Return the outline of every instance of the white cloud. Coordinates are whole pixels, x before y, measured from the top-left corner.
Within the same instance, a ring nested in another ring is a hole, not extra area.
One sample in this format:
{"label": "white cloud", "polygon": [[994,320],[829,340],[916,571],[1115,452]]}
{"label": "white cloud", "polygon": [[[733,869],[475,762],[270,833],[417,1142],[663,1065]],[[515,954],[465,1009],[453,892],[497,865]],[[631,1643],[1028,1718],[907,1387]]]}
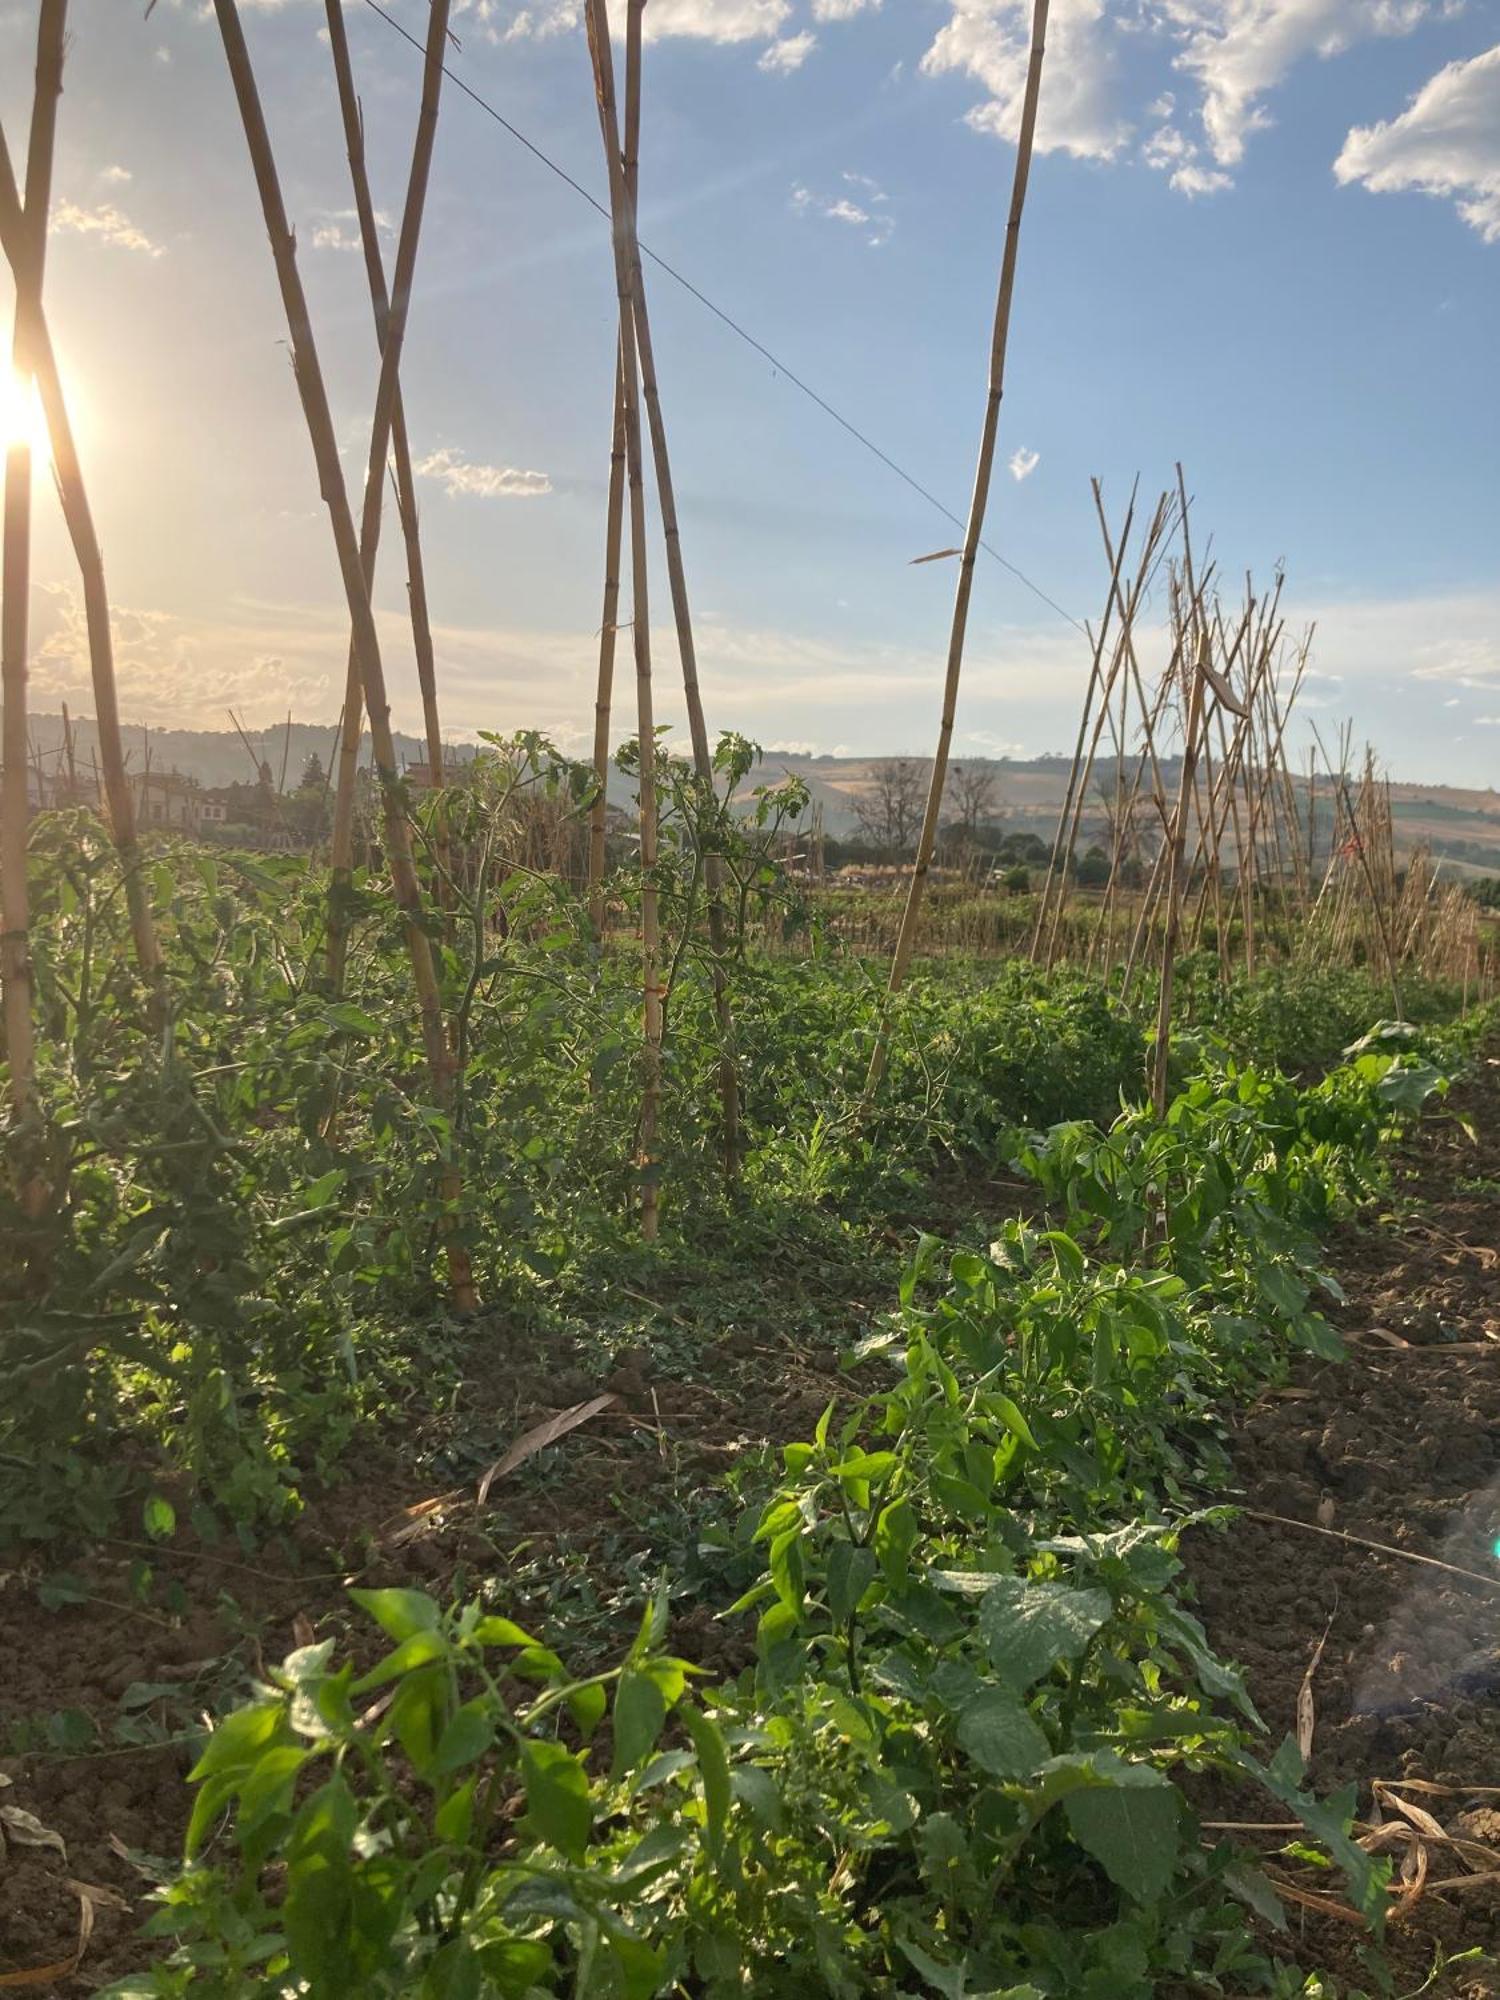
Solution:
{"label": "white cloud", "polygon": [[440,481],[450,497],[507,498],[531,498],[546,495],[552,491],[550,476],[539,471],[497,466],[467,461],[460,452],[452,448],[442,448],[416,463],[413,469],[417,476]]}
{"label": "white cloud", "polygon": [[1156,0],[1159,22],[1182,41],[1173,66],[1196,83],[1201,93],[1200,115],[1208,149],[1218,168],[1235,167],[1243,158],[1247,137],[1273,122],[1265,99],[1299,62],[1310,56],[1333,57],[1359,41],[1405,34],[1444,8],[1448,0]]}
{"label": "white cloud", "polygon": [[[1132,128],[1114,103],[1115,23],[1107,16],[1105,0],[1055,0],[1050,16],[1036,139],[1038,152],[1063,151],[1080,158],[1115,159],[1128,140]],[[1018,129],[1028,64],[1031,17],[1030,0],[949,0],[951,15],[921,60],[925,75],[967,74],[988,92],[986,100],[968,112],[966,121],[976,129],[1013,141]]]}
{"label": "white cloud", "polygon": [[789,204],[797,214],[815,216],[864,231],[869,246],[879,248],[889,240],[895,229],[895,219],[889,212],[889,196],[868,176],[846,172],[841,177],[845,183],[860,190],[861,199],[857,201],[848,196],[821,195],[801,184],[793,186]]}
{"label": "white cloud", "polygon": [[98,178],[109,184],[118,185],[130,182],[133,178],[132,171],[119,164],[111,164],[102,169]]}
{"label": "white cloud", "polygon": [[1163,124],[1144,141],[1140,150],[1141,160],[1150,168],[1168,173],[1170,187],[1189,196],[1220,191],[1232,185],[1230,177],[1221,170],[1201,166],[1199,146],[1173,125]]}
{"label": "white cloud", "polygon": [[[1172,188],[1191,197],[1227,188],[1250,135],[1273,122],[1268,99],[1296,65],[1309,57],[1329,58],[1364,40],[1408,34],[1422,22],[1457,10],[1463,0],[1052,0],[1036,140],[1038,152],[1062,151],[1084,159],[1118,161],[1132,148],[1142,116],[1154,125],[1138,148],[1143,163],[1167,174]],[[966,114],[973,128],[1013,141],[1019,125],[1029,55],[1031,0],[947,0],[948,18],[921,61],[925,75],[963,74],[980,84],[987,95]],[[1163,91],[1161,74],[1129,85],[1154,57],[1159,66],[1168,60],[1180,83]]]}
{"label": "white cloud", "polygon": [[770,39],[778,35],[793,11],[789,0],[652,0],[644,15],[645,38],[693,37],[722,45]]}
{"label": "white cloud", "polygon": [[847,20],[868,9],[874,11],[880,7],[882,0],[812,0],[811,12],[816,22],[827,23]]}
{"label": "white cloud", "polygon": [[816,45],[816,37],[808,30],[772,42],[759,57],[757,66],[763,73],[788,74],[800,68]]}
{"label": "white cloud", "polygon": [[[357,211],[352,208],[320,211],[312,230],[311,240],[312,248],[342,252],[359,252],[363,247]],[[391,218],[386,211],[377,209],[375,213],[377,232],[388,237],[394,232]]]}
{"label": "white cloud", "polygon": [[58,203],[52,217],[51,228],[54,233],[92,236],[111,246],[157,258],[164,254],[164,250],[135,225],[115,205],[104,203],[91,208],[69,200]]}
{"label": "white cloud", "polygon": [[1452,62],[1432,76],[1396,119],[1350,130],[1333,170],[1342,184],[1357,182],[1374,192],[1416,191],[1454,201],[1461,217],[1488,243],[1500,241],[1500,49],[1500,44],[1470,60]]}
{"label": "white cloud", "polygon": [[1027,479],[1036,468],[1040,461],[1040,453],[1022,444],[1011,456],[1007,462],[1011,474],[1018,483]]}

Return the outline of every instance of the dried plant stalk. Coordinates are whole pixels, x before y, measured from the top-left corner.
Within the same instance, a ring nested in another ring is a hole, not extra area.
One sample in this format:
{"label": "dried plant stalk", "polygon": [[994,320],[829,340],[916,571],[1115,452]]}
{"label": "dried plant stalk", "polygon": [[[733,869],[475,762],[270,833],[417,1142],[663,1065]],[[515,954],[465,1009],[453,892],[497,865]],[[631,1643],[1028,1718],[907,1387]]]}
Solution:
{"label": "dried plant stalk", "polygon": [[[443,748],[437,693],[435,654],[427,595],[413,467],[403,399],[398,380],[391,420],[391,449],[398,513],[406,554],[409,607],[424,723],[430,786],[440,789],[443,783]],[[362,112],[355,86],[341,0],[325,0],[325,13],[336,78],[355,205],[378,343],[383,349],[390,310],[390,300],[366,163]]]}
{"label": "dried plant stalk", "polygon": [[[455,1100],[455,1082],[431,946],[423,924],[420,890],[395,762],[383,668],[367,579],[341,468],[332,417],[267,128],[235,0],[213,0],[247,142],[288,325],[297,382],[338,557],[359,663],[361,684],[382,792],[385,838],[394,892],[402,913],[430,1079],[438,1106],[451,1113]],[[372,433],[371,460],[384,465],[426,178],[415,159],[402,227]],[[440,1175],[444,1238],[453,1302],[460,1311],[474,1310],[478,1303],[468,1253],[458,1236],[456,1211],[462,1196],[460,1175],[450,1160]],[[426,66],[440,71],[449,0],[434,0]],[[436,107],[435,85],[424,75],[424,104]]]}
{"label": "dried plant stalk", "polygon": [[630,208],[621,148],[605,0],[586,0],[586,24],[608,170],[619,323],[619,377],[622,387],[632,555],[632,639],[636,671],[639,760],[638,785],[640,840],[644,1071],[640,1123],[641,1225],[644,1238],[653,1241],[659,1230],[659,1189],[655,1153],[659,1119],[663,1025],[659,894],[655,878],[658,849],[654,719],[649,620],[649,582],[639,376],[630,251]]}
{"label": "dried plant stalk", "polygon": [[[1022,217],[1034,141],[1049,5],[1047,0],[1034,0],[1028,70],[1021,113],[1009,216],[1006,231],[991,344],[988,393],[967,526],[961,555],[950,633],[940,727],[916,858],[888,983],[891,998],[901,989],[913,954],[925,884],[935,847],[958,694],[973,581],[993,470]],[[889,1028],[888,1017],[883,1020],[872,1052],[865,1088],[868,1095],[877,1087],[885,1067]]]}
{"label": "dried plant stalk", "polygon": [[610,729],[613,674],[617,639],[626,458],[623,358],[617,358],[607,509],[603,601],[596,692],[592,762],[596,791],[591,805],[587,881],[590,923],[596,940],[603,937],[605,918],[603,882],[605,873]]}
{"label": "dried plant stalk", "polygon": [[[28,664],[32,475],[31,445],[23,430],[7,443],[4,482],[3,552],[0,556],[0,686],[3,690],[3,784],[0,788],[0,977],[11,1110],[17,1128],[35,1125],[35,1037],[29,929],[28,840],[29,817],[27,668]],[[40,297],[50,199],[57,105],[61,90],[67,0],[43,0],[39,16],[34,93],[27,158],[22,252],[30,260],[36,296]],[[32,375],[26,322],[18,296],[12,347],[13,379],[22,399],[29,395]],[[47,1192],[28,1164],[22,1166],[21,1203],[27,1213],[41,1213]]]}
{"label": "dried plant stalk", "polygon": [[[675,494],[652,341],[637,227],[643,0],[627,0],[625,125],[623,160],[634,319],[643,398],[650,437],[693,758],[706,832],[713,841],[715,808],[714,767],[702,702]],[[733,1052],[734,1026],[726,973],[727,937],[724,909],[724,868],[717,845],[708,845],[704,857],[713,998],[720,1045],[719,1074],[723,1157],[726,1180],[732,1183],[737,1176],[739,1152],[739,1083]]]}
{"label": "dried plant stalk", "polygon": [[[381,367],[368,457],[358,545],[367,599],[372,589],[381,529],[385,470],[400,402],[399,366],[436,131],[451,0],[432,0],[424,59],[423,82],[396,261],[393,291],[382,310],[378,294],[374,298]],[[361,702],[362,673],[356,637],[351,634],[331,840],[331,874],[327,954],[327,982],[334,993],[341,991],[347,950],[349,894],[352,881],[354,810],[358,755],[362,737]],[[368,216],[375,259],[370,284],[384,293],[385,283],[372,209]],[[424,693],[430,745],[437,725],[434,681],[430,710]],[[373,713],[371,731],[377,766],[385,780]],[[415,495],[410,501],[410,517],[415,524]],[[335,51],[341,43],[331,35]]]}
{"label": "dried plant stalk", "polygon": [[119,722],[109,607],[102,557],[41,296],[40,268],[28,253],[23,215],[8,151],[0,131],[0,244],[15,276],[17,313],[24,325],[27,361],[33,373],[46,421],[60,503],[80,571],[101,764],[110,832],[120,860],[128,916],[136,959],[148,986],[152,1019],[159,1019],[163,1008],[162,966],[138,850],[135,809],[127,777]]}

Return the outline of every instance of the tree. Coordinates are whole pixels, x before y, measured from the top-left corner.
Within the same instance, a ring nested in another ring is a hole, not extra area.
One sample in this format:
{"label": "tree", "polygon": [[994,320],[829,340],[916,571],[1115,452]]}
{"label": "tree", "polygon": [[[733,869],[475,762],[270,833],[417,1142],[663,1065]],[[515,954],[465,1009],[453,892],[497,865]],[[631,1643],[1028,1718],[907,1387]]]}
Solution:
{"label": "tree", "polygon": [[980,830],[995,819],[998,800],[998,774],[991,765],[980,762],[953,766],[948,776],[948,794],[954,808],[950,829],[961,849],[972,850],[980,845]]}
{"label": "tree", "polygon": [[851,797],[851,807],[863,838],[889,861],[904,858],[912,852],[920,825],[926,782],[926,765],[913,759],[880,760],[874,767],[869,787]]}
{"label": "tree", "polygon": [[326,778],[324,766],[318,753],[314,751],[308,755],[301,774],[298,790],[306,792],[323,792],[326,787]]}

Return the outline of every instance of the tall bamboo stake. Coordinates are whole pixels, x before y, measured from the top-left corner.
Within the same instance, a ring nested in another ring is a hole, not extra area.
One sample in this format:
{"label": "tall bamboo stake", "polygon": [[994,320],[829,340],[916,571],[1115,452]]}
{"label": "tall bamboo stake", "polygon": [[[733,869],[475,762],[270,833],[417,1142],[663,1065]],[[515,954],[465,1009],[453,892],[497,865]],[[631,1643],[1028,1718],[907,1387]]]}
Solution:
{"label": "tall bamboo stake", "polygon": [[659,891],[655,880],[658,846],[649,612],[649,581],[638,363],[630,251],[629,202],[621,150],[608,22],[603,0],[586,0],[586,23],[608,170],[619,321],[619,373],[622,386],[631,531],[633,652],[636,667],[639,774],[644,1068],[640,1128],[641,1222],[643,1237],[652,1241],[659,1229],[659,1192],[655,1151],[659,1118],[663,1006],[660,959]]}
{"label": "tall bamboo stake", "polygon": [[620,590],[620,562],[625,492],[626,451],[623,358],[617,358],[607,509],[603,599],[594,719],[593,756],[595,791],[590,812],[587,888],[590,926],[596,939],[603,937],[605,914],[603,883],[605,869],[611,704]]}
{"label": "tall bamboo stake", "polygon": [[625,124],[623,162],[634,318],[643,398],[649,430],[694,765],[708,845],[704,857],[713,998],[720,1045],[719,1072],[723,1157],[726,1182],[737,1177],[739,1150],[739,1085],[733,1050],[734,1024],[726,971],[727,933],[723,902],[724,870],[717,840],[714,767],[703,708],[672,473],[652,341],[637,227],[642,54],[642,18],[646,0],[627,0]]}
{"label": "tall bamboo stake", "polygon": [[[949,641],[940,727],[914,869],[891,967],[887,993],[893,997],[901,988],[913,954],[924,888],[936,841],[959,686],[973,580],[990,487],[1004,384],[1006,350],[1018,255],[1020,229],[1035,134],[1049,0],[1034,0],[1029,61],[1017,142],[1017,151],[991,344],[988,391],[969,515],[960,562]],[[889,1015],[883,1016],[864,1086],[867,1096],[877,1087],[885,1067],[889,1029]]]}
{"label": "tall bamboo stake", "polygon": [[[435,653],[428,604],[411,452],[402,393],[398,383],[392,415],[391,439],[398,512],[406,553],[409,605],[418,680],[422,700],[430,785],[440,789],[443,783],[443,751],[436,682]],[[325,0],[325,11],[345,135],[347,154],[378,343],[383,348],[391,306],[366,163],[362,111],[356,91],[341,0]]]}
{"label": "tall bamboo stake", "polygon": [[[21,428],[6,449],[0,595],[0,687],[3,691],[3,784],[0,788],[0,979],[11,1107],[17,1127],[35,1123],[35,1052],[27,858],[29,811],[27,764],[29,613],[32,474],[30,441]],[[66,0],[43,0],[39,15],[34,90],[26,169],[23,251],[31,261],[39,297],[44,263],[58,100],[61,94]],[[28,330],[18,295],[12,346],[13,380],[23,409],[32,391]],[[47,1192],[26,1162],[21,1169],[21,1199],[24,1210],[40,1214]]]}
{"label": "tall bamboo stake", "polygon": [[[381,528],[385,472],[400,395],[399,367],[436,130],[451,0],[431,0],[420,104],[397,252],[393,288],[383,313],[377,298],[375,308],[381,368],[369,449],[359,535],[359,551],[367,599],[373,585]],[[349,897],[353,870],[353,824],[358,755],[362,737],[361,704],[362,675],[356,639],[351,634],[331,841],[331,874],[327,953],[328,985],[335,994],[341,990],[347,953]],[[436,730],[435,682],[428,722],[430,742]],[[381,290],[385,282],[376,239],[372,235]],[[371,716],[372,743],[377,729]],[[415,523],[415,498],[410,516]]]}
{"label": "tall bamboo stake", "polygon": [[129,786],[119,720],[108,597],[101,553],[42,299],[39,263],[29,255],[22,212],[4,133],[0,129],[0,245],[15,277],[17,317],[24,322],[27,358],[34,375],[47,426],[60,504],[80,571],[100,755],[111,835],[119,857],[136,960],[149,987],[152,1018],[159,1021],[164,1005],[161,958],[140,863],[134,805]]}
{"label": "tall bamboo stake", "polygon": [[[395,898],[401,910],[419,1008],[423,1044],[433,1092],[440,1108],[451,1113],[455,1100],[454,1077],[431,946],[422,921],[421,896],[395,762],[383,668],[367,580],[339,459],[336,435],[269,136],[235,0],[213,0],[247,143],[288,325],[297,382],[317,468],[321,494],[329,515],[359,661],[361,685],[382,792],[385,838]],[[404,216],[372,431],[371,462],[384,466],[426,179],[415,155],[432,146],[420,127]],[[439,1180],[445,1210],[443,1232],[453,1299],[459,1310],[474,1310],[477,1302],[469,1256],[458,1237],[456,1212],[462,1193],[460,1174],[450,1159]],[[433,0],[427,65],[441,67],[449,0]],[[424,104],[436,105],[435,92],[424,74]]]}

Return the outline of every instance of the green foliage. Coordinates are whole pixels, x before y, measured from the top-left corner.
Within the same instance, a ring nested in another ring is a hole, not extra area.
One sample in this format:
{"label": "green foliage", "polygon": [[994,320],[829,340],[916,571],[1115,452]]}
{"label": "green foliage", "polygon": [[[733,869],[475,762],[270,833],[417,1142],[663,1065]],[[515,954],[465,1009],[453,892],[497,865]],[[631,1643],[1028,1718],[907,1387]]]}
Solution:
{"label": "green foliage", "polygon": [[[922,1241],[890,1323],[866,1340],[858,1365],[877,1379],[835,1425],[831,1405],[808,1440],[791,1443],[752,1530],[762,1572],[733,1610],[756,1615],[757,1666],[733,1684],[689,1693],[691,1670],[663,1650],[666,1598],[654,1599],[623,1662],[575,1679],[550,1647],[480,1603],[447,1610],[409,1590],[354,1592],[392,1647],[359,1678],[322,1644],[293,1654],[255,1703],[221,1723],[200,1759],[187,1865],[152,1925],[174,1944],[166,1964],[116,1995],[218,1994],[596,1996],[953,1994],[1143,2000],[1178,1978],[1228,1993],[1300,1991],[1256,1944],[1242,1910],[1284,1923],[1273,1887],[1245,1860],[1201,1840],[1186,1784],[1206,1770],[1257,1777],[1337,1867],[1378,1933],[1388,1873],[1349,1839],[1353,1799],[1308,1796],[1294,1745],[1260,1762],[1254,1708],[1179,1595],[1178,1537],[1203,1515],[1188,1495],[1215,1475],[1215,1406],[1273,1375],[1288,1344],[1318,1339],[1311,1227],[1362,1186],[1381,1136],[1443,1084],[1436,1070],[1379,1037],[1311,1091],[1232,1065],[1193,1080],[1161,1125],[1128,1110],[1106,1132],[1075,1122],[1017,1147],[1055,1209],[1050,1229],[1010,1222],[986,1256]],[[227,1814],[234,1849],[204,1845]]]}

